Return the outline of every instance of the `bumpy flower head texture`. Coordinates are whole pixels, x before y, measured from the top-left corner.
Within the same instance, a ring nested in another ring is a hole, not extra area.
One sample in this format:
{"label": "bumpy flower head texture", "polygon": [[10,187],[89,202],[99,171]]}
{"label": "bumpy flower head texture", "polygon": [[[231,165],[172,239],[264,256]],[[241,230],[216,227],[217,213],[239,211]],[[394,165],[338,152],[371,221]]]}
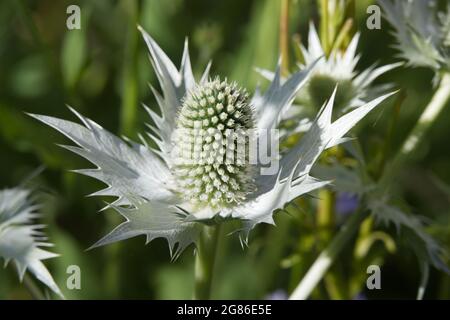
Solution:
{"label": "bumpy flower head texture", "polygon": [[253,112],[249,104],[248,94],[234,83],[230,84],[217,78],[215,80],[196,87],[183,101],[177,121],[178,134],[175,142],[180,156],[175,158],[174,172],[177,180],[185,191],[183,195],[185,199],[201,206],[211,205],[217,208],[230,206],[241,203],[252,190],[253,182],[253,169],[249,161],[248,152],[237,152],[240,146],[248,151],[250,131],[253,127]]}
{"label": "bumpy flower head texture", "polygon": [[30,224],[38,215],[36,211],[39,207],[33,203],[30,190],[20,188],[0,190],[0,257],[5,260],[5,266],[11,261],[13,261],[18,271],[21,281],[28,269],[38,279],[61,297],[63,297],[61,292],[46,267],[41,261],[43,260],[59,256],[40,247],[49,247],[53,245],[48,243],[44,233],[40,230],[44,227],[41,225]]}
{"label": "bumpy flower head texture", "polygon": [[[235,84],[215,78],[211,80],[208,67],[198,82],[194,80],[186,41],[180,69],[176,67],[152,38],[140,28],[150,53],[152,63],[160,83],[162,94],[152,88],[160,109],[159,113],[146,108],[155,125],[149,125],[152,131],[147,133],[157,144],[157,148],[148,147],[143,137],[141,144],[122,140],[106,130],[96,123],[72,110],[84,125],[43,115],[31,115],[66,135],[78,145],[64,147],[94,163],[98,168],[77,171],[102,181],[109,186],[93,195],[116,196],[117,200],[109,205],[127,220],[93,246],[98,246],[144,234],[149,242],[158,236],[167,239],[173,257],[177,257],[187,245],[197,242],[202,224],[213,224],[233,219],[241,222],[241,239],[246,240],[250,230],[258,223],[273,223],[273,212],[284,207],[291,200],[326,185],[329,181],[321,181],[310,176],[311,167],[324,150],[345,141],[344,136],[360,119],[390,95],[382,96],[355,109],[333,122],[331,116],[336,90],[321,110],[305,135],[293,148],[280,157],[277,171],[269,175],[262,174],[261,163],[251,164],[247,152],[240,153],[236,148],[247,145],[249,141],[261,139],[260,131],[269,132],[277,128],[283,115],[289,110],[296,95],[310,75],[314,64],[282,81],[279,66],[267,91],[263,95],[257,90],[252,97]],[[253,137],[249,136],[249,131],[257,132]]]}
{"label": "bumpy flower head texture", "polygon": [[402,1],[378,0],[382,7],[386,18],[395,30],[394,35],[397,41],[395,48],[400,51],[400,57],[406,61],[409,65],[427,67],[437,70],[450,67],[450,4],[448,4],[446,12],[437,12],[437,2],[434,0],[416,0]]}

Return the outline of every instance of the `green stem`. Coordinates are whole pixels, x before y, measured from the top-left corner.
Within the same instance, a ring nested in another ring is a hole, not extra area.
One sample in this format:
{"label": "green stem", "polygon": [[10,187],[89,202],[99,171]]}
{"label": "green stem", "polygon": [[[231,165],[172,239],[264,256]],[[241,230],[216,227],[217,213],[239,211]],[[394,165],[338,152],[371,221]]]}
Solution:
{"label": "green stem", "polygon": [[[410,156],[417,147],[423,138],[426,132],[434,122],[447,103],[450,97],[450,73],[445,73],[442,78],[439,86],[428,105],[426,107],[413,129],[405,141],[390,167],[386,170],[380,183],[388,181],[405,160]],[[365,216],[364,212],[358,212],[352,215],[326,249],[320,254],[298,286],[291,295],[291,299],[306,299],[318,283],[324,276],[328,269],[333,263],[335,259],[346,244],[359,227],[360,223]]]}
{"label": "green stem", "polygon": [[343,300],[346,298],[344,285],[339,276],[337,272],[333,272],[333,270],[331,270],[324,276],[324,280],[327,291],[331,300]]}
{"label": "green stem", "polygon": [[330,52],[336,51],[340,48],[345,44],[345,40],[348,38],[352,28],[353,24],[353,20],[349,18],[350,19],[347,19],[336,37],[336,39],[333,44],[331,50],[330,48]]}
{"label": "green stem", "polygon": [[335,198],[334,194],[331,190],[327,189],[321,189],[319,192],[319,197],[320,201],[318,202],[317,219],[317,226],[320,231],[321,243],[327,243],[330,239],[330,234],[332,229],[334,225],[334,208]]}
{"label": "green stem", "polygon": [[281,0],[280,26],[280,35],[279,39],[280,43],[280,51],[282,59],[281,64],[281,72],[283,76],[287,76],[289,73],[289,0]]}
{"label": "green stem", "polygon": [[433,97],[421,115],[418,121],[406,140],[402,146],[400,155],[405,155],[409,154],[414,151],[423,137],[426,132],[445,106],[450,96],[450,74],[446,72],[443,76],[439,86]]}
{"label": "green stem", "polygon": [[381,180],[381,184],[386,184],[397,170],[414,152],[431,126],[438,117],[440,113],[446,105],[450,97],[450,73],[444,73],[441,80],[438,88],[429,103],[425,108],[415,125],[403,144],[401,148],[390,165],[385,171]]}
{"label": "green stem", "polygon": [[330,0],[320,0],[320,10],[321,14],[320,25],[320,37],[322,42],[322,46],[324,50],[326,56],[328,57],[330,51],[329,26],[329,18],[328,1]]}
{"label": "green stem", "polygon": [[[319,198],[317,214],[316,216],[320,247],[322,250],[331,239],[335,225],[335,196],[334,192],[326,188],[319,190]],[[335,270],[331,270],[324,276],[324,281],[325,287],[331,299],[335,300],[344,299],[345,291],[343,284],[339,275]],[[337,152],[337,149],[332,151]]]}
{"label": "green stem", "polygon": [[305,62],[302,50],[301,49],[301,36],[299,33],[295,33],[292,38],[294,53],[294,57],[297,62],[297,63],[301,63],[304,64]]}
{"label": "green stem", "polygon": [[220,231],[220,225],[215,226],[204,226],[196,249],[195,270],[195,284],[194,299],[199,300],[206,300],[211,298],[211,293],[213,278],[213,274],[216,257]]}
{"label": "green stem", "polygon": [[366,211],[357,211],[348,219],[337,235],[328,246],[319,256],[310,268],[305,276],[295,289],[290,297],[291,300],[302,300],[306,299],[324,276],[327,271],[346,244],[356,232],[361,222],[366,215]]}
{"label": "green stem", "polygon": [[356,13],[356,4],[355,0],[348,0],[347,3],[345,11],[345,16],[352,21],[349,32],[346,33],[346,36],[343,42],[343,47],[347,47],[350,42],[352,37],[356,32],[356,27],[358,24]]}
{"label": "green stem", "polygon": [[45,296],[40,289],[36,284],[33,279],[28,275],[30,274],[25,273],[23,280],[23,283],[34,300],[46,300]]}
{"label": "green stem", "polygon": [[124,5],[128,12],[129,17],[128,22],[129,22],[128,27],[127,42],[125,54],[123,74],[123,88],[122,95],[121,120],[121,132],[126,135],[129,136],[135,133],[135,126],[137,117],[138,99],[138,72],[137,68],[139,36],[137,28],[138,20],[138,1],[125,1]]}

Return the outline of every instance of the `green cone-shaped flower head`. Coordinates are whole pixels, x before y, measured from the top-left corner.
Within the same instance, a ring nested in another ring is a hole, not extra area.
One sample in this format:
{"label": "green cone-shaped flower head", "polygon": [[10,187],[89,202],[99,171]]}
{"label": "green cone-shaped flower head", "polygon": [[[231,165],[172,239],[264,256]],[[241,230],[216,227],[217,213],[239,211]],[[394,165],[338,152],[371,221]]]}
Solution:
{"label": "green cone-shaped flower head", "polygon": [[356,89],[353,85],[351,79],[339,79],[331,76],[327,74],[321,74],[319,73],[312,76],[308,88],[307,86],[308,91],[311,101],[312,105],[318,110],[329,98],[333,92],[335,87],[338,85],[339,89],[336,93],[335,102],[335,107],[341,110],[349,105],[356,94]]}
{"label": "green cone-shaped flower head", "polygon": [[249,143],[251,131],[253,127],[253,113],[249,103],[248,93],[234,83],[230,84],[226,81],[221,81],[217,78],[198,86],[184,98],[177,120],[177,134],[175,140],[177,155],[175,162],[175,171],[185,199],[201,206],[226,207],[242,202],[253,187],[253,173],[252,166],[249,162]]}

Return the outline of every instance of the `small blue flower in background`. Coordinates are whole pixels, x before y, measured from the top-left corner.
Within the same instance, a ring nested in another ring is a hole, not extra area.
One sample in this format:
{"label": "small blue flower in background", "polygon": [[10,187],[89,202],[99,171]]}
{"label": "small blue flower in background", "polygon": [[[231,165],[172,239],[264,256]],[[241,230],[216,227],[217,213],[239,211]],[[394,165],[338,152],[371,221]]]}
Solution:
{"label": "small blue flower in background", "polygon": [[358,196],[355,194],[345,192],[337,193],[335,209],[337,214],[344,215],[348,214],[353,212],[358,208],[359,202]]}
{"label": "small blue flower in background", "polygon": [[357,294],[353,299],[354,300],[368,300],[368,299],[364,292],[361,292]]}
{"label": "small blue flower in background", "polygon": [[265,300],[286,300],[288,299],[288,295],[287,292],[282,289],[278,289],[268,294],[265,298]]}

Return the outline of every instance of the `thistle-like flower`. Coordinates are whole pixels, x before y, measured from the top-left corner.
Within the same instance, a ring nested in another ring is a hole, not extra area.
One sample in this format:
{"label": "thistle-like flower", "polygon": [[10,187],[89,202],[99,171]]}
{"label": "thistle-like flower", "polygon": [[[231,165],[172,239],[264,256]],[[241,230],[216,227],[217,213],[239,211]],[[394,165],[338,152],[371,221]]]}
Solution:
{"label": "thistle-like flower", "polygon": [[246,240],[249,231],[258,223],[273,223],[273,212],[284,207],[290,200],[326,185],[329,181],[320,181],[309,175],[311,167],[323,151],[345,140],[344,135],[364,116],[390,95],[384,95],[354,110],[335,121],[331,121],[332,109],[336,91],[323,107],[305,135],[292,149],[280,156],[278,166],[275,171],[265,170],[263,161],[252,159],[252,144],[261,145],[277,127],[283,114],[288,111],[297,93],[310,76],[313,65],[292,75],[282,83],[278,67],[267,91],[262,95],[258,90],[252,97],[236,84],[218,78],[210,79],[209,65],[198,83],[194,80],[186,41],[180,70],[179,71],[152,38],[140,28],[150,53],[152,63],[159,80],[163,95],[152,89],[160,108],[160,115],[147,107],[154,124],[149,135],[157,143],[157,149],[149,147],[142,138],[142,144],[122,140],[107,131],[93,121],[82,116],[72,109],[84,125],[38,114],[33,116],[64,134],[79,146],[64,146],[92,162],[97,168],[77,171],[106,183],[109,187],[93,194],[118,197],[110,206],[119,212],[126,220],[93,246],[98,246],[140,235],[146,235],[148,242],[157,237],[167,238],[172,256],[177,257],[187,245],[197,242],[202,225],[217,224],[227,220],[238,220],[242,222],[242,239]]}
{"label": "thistle-like flower", "polygon": [[401,1],[379,0],[380,4],[383,8],[386,19],[391,23],[395,30],[394,35],[397,40],[396,48],[400,51],[400,57],[405,60],[412,66],[418,66],[429,67],[435,70],[443,68],[447,70],[450,66],[450,3],[447,7],[446,12],[437,12],[437,2],[434,0],[417,0]]}
{"label": "thistle-like flower", "polygon": [[[308,83],[305,87],[299,94],[299,100],[304,103],[310,103],[317,111],[331,94],[334,88],[338,85],[338,89],[335,100],[335,108],[343,110],[360,106],[366,103],[370,96],[381,90],[371,87],[373,81],[385,73],[401,65],[400,63],[389,64],[378,67],[374,65],[361,72],[356,72],[355,69],[361,56],[357,54],[357,50],[360,34],[356,33],[352,38],[347,48],[344,52],[337,48],[332,49],[328,57],[319,60],[316,65]],[[308,48],[300,44],[300,49],[304,58],[304,64],[299,65],[301,69],[308,67],[314,63],[318,59],[326,55],[314,26],[311,22],[308,37]],[[385,88],[378,88],[382,90]]]}
{"label": "thistle-like flower", "polygon": [[47,239],[42,231],[43,225],[30,224],[38,215],[35,211],[40,207],[33,202],[30,190],[19,188],[0,190],[0,257],[4,259],[6,265],[11,261],[13,261],[22,280],[27,270],[34,274],[34,276],[42,282],[62,298],[62,294],[42,261],[51,258],[59,256],[40,247],[49,247],[53,246]]}
{"label": "thistle-like flower", "polygon": [[[177,122],[178,134],[175,143],[178,148],[179,156],[174,159],[174,173],[179,184],[184,188],[183,197],[187,200],[204,207],[209,204],[214,208],[221,208],[240,203],[252,191],[253,173],[247,154],[234,152],[241,146],[248,150],[248,140],[249,130],[253,128],[253,111],[249,105],[248,94],[234,83],[230,84],[217,78],[213,81],[209,81],[195,88],[186,98],[181,107]],[[230,159],[232,155],[236,155],[236,159]],[[226,143],[228,138],[230,143]]]}

